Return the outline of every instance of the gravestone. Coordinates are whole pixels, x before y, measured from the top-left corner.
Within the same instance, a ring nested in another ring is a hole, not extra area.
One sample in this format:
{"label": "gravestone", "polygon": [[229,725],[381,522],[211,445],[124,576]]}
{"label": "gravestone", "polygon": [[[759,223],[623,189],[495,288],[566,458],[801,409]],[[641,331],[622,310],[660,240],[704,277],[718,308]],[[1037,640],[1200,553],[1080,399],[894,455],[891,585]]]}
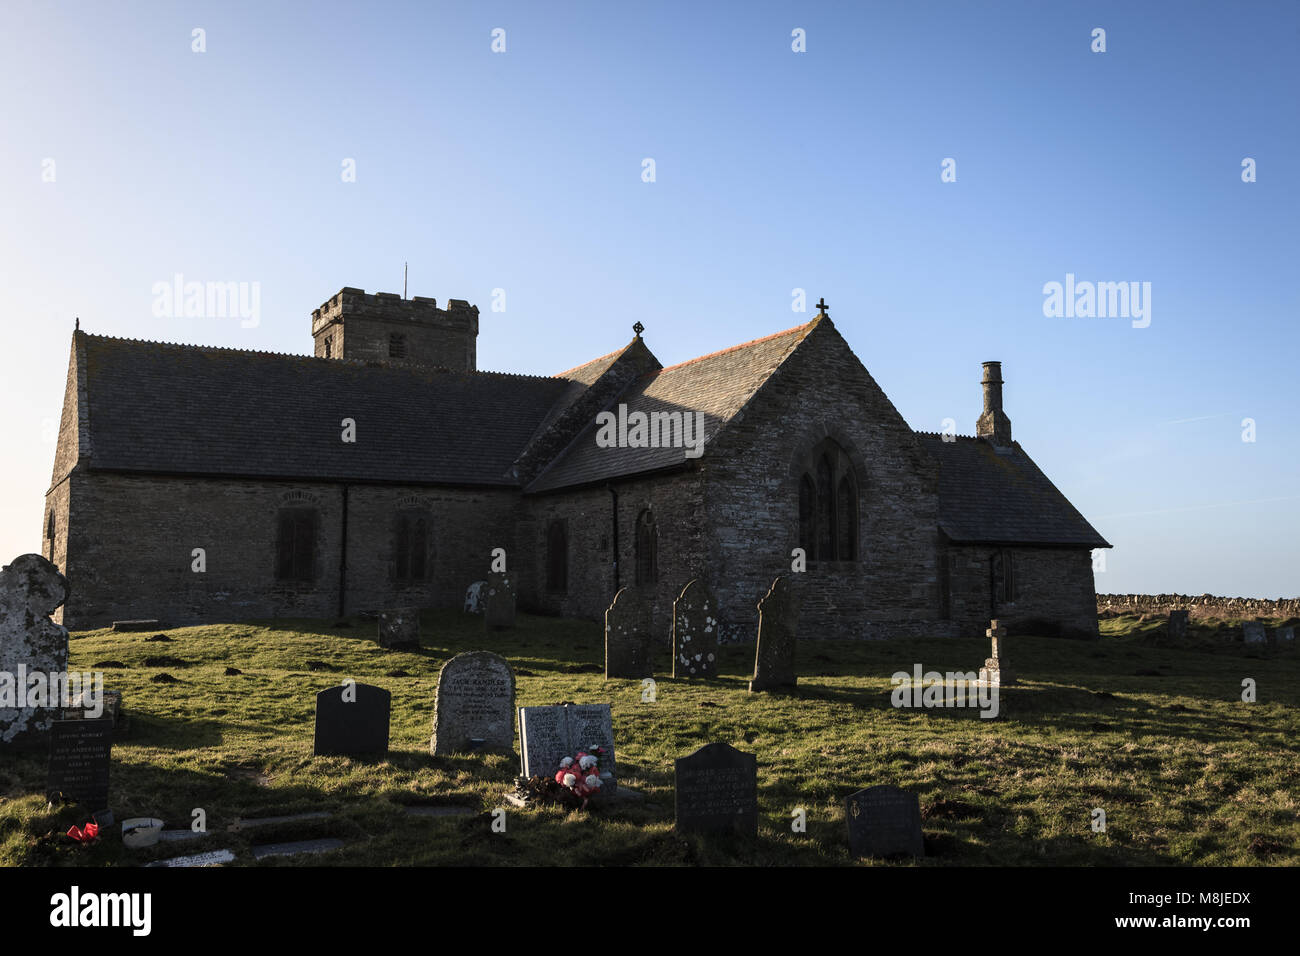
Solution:
{"label": "gravestone", "polygon": [[523,777],[539,776],[549,780],[557,773],[561,759],[598,746],[606,751],[600,762],[603,792],[614,792],[617,788],[617,778],[611,708],[608,704],[566,704],[555,706],[519,707],[519,727],[522,773]]}
{"label": "gravestone", "polygon": [[673,611],[672,640],[673,657],[672,678],[708,678],[716,675],[716,658],[718,646],[717,602],[712,592],[702,580],[694,579],[688,583],[674,603]]}
{"label": "gravestone", "polygon": [[1016,678],[1008,663],[1006,643],[1006,629],[1000,625],[998,619],[990,620],[990,627],[985,631],[991,642],[991,655],[985,662],[979,673],[979,680],[985,684],[1002,686],[1016,684]]}
{"label": "gravestone", "polygon": [[[68,657],[68,635],[66,629],[50,620],[49,615],[63,603],[67,595],[67,581],[54,565],[38,554],[24,554],[0,570],[0,751],[40,749],[48,743],[52,725],[60,718],[64,702],[62,692]],[[36,684],[29,679],[37,674],[42,675]]]}
{"label": "gravestone", "polygon": [[1168,636],[1171,642],[1181,643],[1185,641],[1187,633],[1189,614],[1188,610],[1173,610],[1169,612],[1168,629]]}
{"label": "gravestone", "polygon": [[640,679],[654,676],[651,661],[651,620],[649,608],[636,588],[624,587],[617,592],[605,615],[606,679]]}
{"label": "gravestone", "polygon": [[388,690],[360,683],[349,683],[319,692],[316,697],[316,713],[314,743],[314,754],[318,756],[382,754],[388,751],[391,696]]}
{"label": "gravestone", "polygon": [[1242,626],[1243,636],[1244,642],[1248,644],[1261,644],[1266,643],[1266,634],[1263,624],[1258,622],[1244,622]]}
{"label": "gravestone", "polygon": [[798,602],[784,576],[774,580],[769,592],[758,602],[759,623],[754,675],[748,687],[751,692],[780,687],[792,687],[796,685],[795,665],[798,611]]}
{"label": "gravestone", "polygon": [[487,585],[487,581],[477,581],[471,583],[467,588],[463,610],[468,613],[480,614],[484,613],[483,600],[483,590]]}
{"label": "gravestone", "polygon": [[46,791],[52,802],[61,794],[63,799],[83,805],[92,812],[108,809],[109,778],[113,724],[111,719],[83,720],[54,721],[50,730],[50,750]]}
{"label": "gravestone", "polygon": [[407,607],[380,612],[378,626],[378,642],[380,646],[389,649],[418,649],[420,645],[419,607]]}
{"label": "gravestone", "polygon": [[1278,627],[1275,632],[1275,643],[1279,646],[1283,647],[1294,646],[1295,634],[1295,630],[1294,626]]}
{"label": "gravestone", "polygon": [[505,629],[514,627],[516,608],[516,592],[513,576],[505,572],[491,572],[488,576],[485,591],[485,627],[489,629]]}
{"label": "gravestone", "polygon": [[486,651],[474,651],[456,655],[441,668],[438,681],[431,752],[436,756],[459,752],[482,750],[512,751],[514,742],[515,690],[514,674],[506,660],[497,654]]}
{"label": "gravestone", "polygon": [[846,816],[850,851],[853,857],[878,857],[883,858],[905,855],[919,858],[924,856],[924,850],[918,796],[893,786],[884,785],[864,789],[850,795],[846,801]]}
{"label": "gravestone", "polygon": [[757,835],[758,810],[757,805],[756,755],[741,752],[725,743],[717,742],[705,745],[689,756],[675,760],[675,828],[680,833],[701,833],[731,831],[752,837]]}

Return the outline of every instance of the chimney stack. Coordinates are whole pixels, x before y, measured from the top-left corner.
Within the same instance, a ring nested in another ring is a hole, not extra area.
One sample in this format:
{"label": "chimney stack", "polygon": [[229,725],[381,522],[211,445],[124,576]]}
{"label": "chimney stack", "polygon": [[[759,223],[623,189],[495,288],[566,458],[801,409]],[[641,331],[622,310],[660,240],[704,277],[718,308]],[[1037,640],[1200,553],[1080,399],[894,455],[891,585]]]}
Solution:
{"label": "chimney stack", "polygon": [[983,362],[983,375],[981,380],[983,391],[983,411],[977,422],[977,436],[990,440],[993,445],[1007,448],[1012,444],[1010,419],[1003,413],[1001,362]]}

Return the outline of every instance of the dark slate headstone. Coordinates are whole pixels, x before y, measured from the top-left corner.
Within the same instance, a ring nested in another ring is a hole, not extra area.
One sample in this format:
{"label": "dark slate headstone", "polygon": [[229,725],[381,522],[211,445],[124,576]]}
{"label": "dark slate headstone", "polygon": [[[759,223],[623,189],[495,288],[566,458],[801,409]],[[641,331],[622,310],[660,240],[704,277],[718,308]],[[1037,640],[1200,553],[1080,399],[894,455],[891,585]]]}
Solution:
{"label": "dark slate headstone", "polygon": [[330,688],[317,693],[314,744],[314,753],[319,756],[381,754],[388,751],[391,695],[387,690],[366,684],[356,683]]}
{"label": "dark slate headstone", "polygon": [[792,687],[796,685],[795,661],[798,602],[784,577],[777,577],[768,593],[759,603],[759,626],[754,675],[748,688],[752,692],[781,687]]}
{"label": "dark slate headstone", "polygon": [[435,755],[482,750],[512,750],[514,741],[515,693],[514,674],[506,660],[497,654],[486,651],[473,651],[456,655],[441,668],[438,681],[431,752]]}
{"label": "dark slate headstone", "polygon": [[672,678],[706,678],[715,676],[718,641],[717,603],[713,593],[701,579],[695,579],[688,583],[674,603],[672,633],[673,664]]}
{"label": "dark slate headstone", "polygon": [[725,743],[716,742],[705,745],[689,756],[675,760],[675,824],[677,831],[701,833],[730,831],[756,837],[758,816],[756,755],[742,752]]}
{"label": "dark slate headstone", "polygon": [[463,610],[468,613],[480,614],[484,613],[485,590],[487,586],[487,581],[474,581],[467,588]]}
{"label": "dark slate headstone", "polygon": [[1185,609],[1170,611],[1168,622],[1168,636],[1171,642],[1182,642],[1186,640],[1189,616],[1189,612]]}
{"label": "dark slate headstone", "polygon": [[41,673],[48,691],[52,675],[60,685],[67,668],[68,636],[66,629],[50,620],[49,616],[67,597],[67,581],[54,565],[39,555],[26,553],[0,570],[0,750],[38,750],[48,744],[51,727],[60,718],[63,704],[57,689],[42,700],[28,696],[28,676]]}
{"label": "dark slate headstone", "polygon": [[905,855],[919,858],[924,856],[924,849],[918,796],[893,786],[883,785],[865,789],[852,794],[846,799],[846,815],[850,852],[855,857],[876,857],[885,858]]}
{"label": "dark slate headstone", "polygon": [[1243,636],[1244,642],[1248,644],[1262,644],[1266,643],[1266,633],[1263,624],[1258,622],[1244,622],[1242,626]]}
{"label": "dark slate headstone", "polygon": [[109,778],[113,724],[111,719],[92,720],[61,720],[53,722],[50,732],[50,751],[46,792],[52,801],[60,794],[63,799],[81,804],[93,812],[108,808]]}
{"label": "dark slate headstone", "polygon": [[1275,642],[1278,646],[1287,647],[1294,646],[1295,636],[1295,630],[1294,626],[1278,627],[1275,632],[1276,637]]}
{"label": "dark slate headstone", "polygon": [[617,592],[605,615],[606,679],[640,679],[654,676],[651,661],[651,620],[649,608],[636,588],[624,587]]}
{"label": "dark slate headstone", "polygon": [[514,627],[516,611],[516,590],[513,574],[505,572],[490,572],[483,593],[485,612],[485,627],[489,629],[504,629]]}
{"label": "dark slate headstone", "polygon": [[567,704],[556,706],[519,707],[519,727],[522,773],[526,777],[539,776],[551,779],[559,769],[559,761],[580,751],[589,751],[594,747],[601,747],[606,752],[600,763],[603,781],[602,791],[614,792],[617,788],[616,759],[611,710],[608,704]]}
{"label": "dark slate headstone", "polygon": [[380,612],[378,626],[378,642],[380,646],[389,649],[418,649],[420,645],[419,607],[408,607]]}

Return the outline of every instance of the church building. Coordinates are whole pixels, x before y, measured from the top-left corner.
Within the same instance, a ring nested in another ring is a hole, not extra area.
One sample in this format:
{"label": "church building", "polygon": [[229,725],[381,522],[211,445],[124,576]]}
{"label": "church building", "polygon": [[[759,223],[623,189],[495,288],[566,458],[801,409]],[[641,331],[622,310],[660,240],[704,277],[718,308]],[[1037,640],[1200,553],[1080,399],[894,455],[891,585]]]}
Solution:
{"label": "church building", "polygon": [[331,618],[395,607],[461,607],[468,584],[485,576],[493,549],[504,548],[525,611],[599,620],[619,587],[642,588],[666,645],[673,600],[691,578],[702,578],[716,594],[723,638],[753,640],[757,602],[777,575],[788,575],[801,604],[801,639],[980,634],[997,617],[1015,633],[1096,637],[1097,625],[1091,550],[1109,546],[1012,438],[998,362],[983,365],[983,408],[973,437],[913,432],[822,310],[807,324],[664,368],[640,335],[620,349],[550,377],[487,372],[475,367],[479,311],[463,300],[437,301],[343,288],[312,314],[313,356],[300,356],[129,340],[74,332],[53,475],[43,515],[43,552],[70,581],[60,623],[81,630],[125,619],[158,619],[161,626],[292,617]]}

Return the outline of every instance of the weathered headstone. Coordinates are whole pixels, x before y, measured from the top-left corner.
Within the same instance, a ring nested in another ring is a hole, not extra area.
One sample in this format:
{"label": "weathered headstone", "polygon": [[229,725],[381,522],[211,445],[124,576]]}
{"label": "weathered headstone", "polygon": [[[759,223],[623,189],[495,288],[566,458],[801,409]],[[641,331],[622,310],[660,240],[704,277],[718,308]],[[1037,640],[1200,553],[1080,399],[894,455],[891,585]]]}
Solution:
{"label": "weathered headstone", "polygon": [[515,622],[516,604],[516,591],[513,574],[505,572],[489,572],[485,590],[485,626],[489,629],[513,628]]}
{"label": "weathered headstone", "polygon": [[1289,647],[1294,646],[1295,636],[1295,626],[1278,627],[1275,632],[1276,636],[1275,643],[1281,647]]}
{"label": "weathered headstone", "polygon": [[689,756],[675,760],[675,826],[679,833],[693,832],[700,833],[730,831],[756,837],[758,816],[756,755],[742,752],[725,743],[716,742],[705,745]]}
{"label": "weathered headstone", "polygon": [[616,761],[611,710],[608,704],[567,704],[555,706],[519,707],[519,727],[522,773],[524,777],[540,776],[549,779],[558,771],[560,760],[582,750],[589,751],[594,747],[601,747],[606,753],[601,760],[602,792],[614,792],[617,787]]}
{"label": "weathered headstone", "polygon": [[[48,743],[51,726],[61,717],[63,677],[67,672],[68,636],[66,629],[50,620],[49,615],[63,603],[67,595],[67,581],[54,565],[38,554],[24,554],[0,570],[0,750],[39,749]],[[36,685],[28,679],[38,673],[41,677]],[[39,689],[43,683],[44,693],[29,693],[32,688]]]}
{"label": "weathered headstone", "polygon": [[1007,659],[1006,636],[1006,629],[1000,625],[998,619],[990,620],[990,627],[985,631],[991,642],[991,655],[985,662],[979,673],[979,680],[985,684],[1002,686],[1016,684],[1016,679]]}
{"label": "weathered headstone", "polygon": [[795,669],[798,611],[798,601],[784,577],[778,577],[758,604],[759,622],[754,674],[749,686],[751,693],[778,687],[794,687],[797,680]]}
{"label": "weathered headstone", "polygon": [[672,640],[673,655],[672,678],[707,678],[715,676],[718,645],[717,599],[702,580],[694,579],[688,583],[674,603],[673,611]]}
{"label": "weathered headstone", "polygon": [[52,801],[59,795],[64,799],[83,805],[92,812],[108,809],[109,779],[113,725],[111,719],[83,720],[53,721],[50,732],[50,751],[46,791]]}
{"label": "weathered headstone", "polygon": [[606,679],[640,679],[654,676],[651,660],[651,618],[649,608],[636,588],[624,587],[617,592],[605,615]]}
{"label": "weathered headstone", "polygon": [[348,682],[341,686],[327,689],[317,693],[314,744],[314,752],[316,756],[382,754],[388,751],[391,695],[388,690],[365,684]]}
{"label": "weathered headstone", "polygon": [[1170,610],[1168,624],[1168,636],[1171,642],[1178,643],[1184,642],[1186,638],[1189,618],[1189,611],[1184,610]]}
{"label": "weathered headstone", "polygon": [[378,642],[380,646],[389,649],[418,649],[420,645],[419,607],[407,607],[380,612],[378,626]]}
{"label": "weathered headstone", "polygon": [[1266,643],[1266,636],[1265,629],[1262,623],[1256,622],[1244,622],[1242,626],[1243,638],[1244,642],[1248,644],[1261,644]]}
{"label": "weathered headstone", "polygon": [[483,600],[483,591],[487,585],[487,581],[477,581],[471,583],[467,588],[463,610],[469,613],[480,614],[484,613]]}
{"label": "weathered headstone", "polygon": [[850,795],[846,800],[846,815],[850,852],[855,857],[888,857],[906,855],[919,858],[924,856],[924,850],[918,796],[893,786],[883,785],[864,789]]}
{"label": "weathered headstone", "polygon": [[497,654],[486,651],[473,651],[456,655],[443,666],[439,673],[431,751],[434,756],[478,750],[512,750],[514,741],[515,693],[514,674],[506,660]]}

